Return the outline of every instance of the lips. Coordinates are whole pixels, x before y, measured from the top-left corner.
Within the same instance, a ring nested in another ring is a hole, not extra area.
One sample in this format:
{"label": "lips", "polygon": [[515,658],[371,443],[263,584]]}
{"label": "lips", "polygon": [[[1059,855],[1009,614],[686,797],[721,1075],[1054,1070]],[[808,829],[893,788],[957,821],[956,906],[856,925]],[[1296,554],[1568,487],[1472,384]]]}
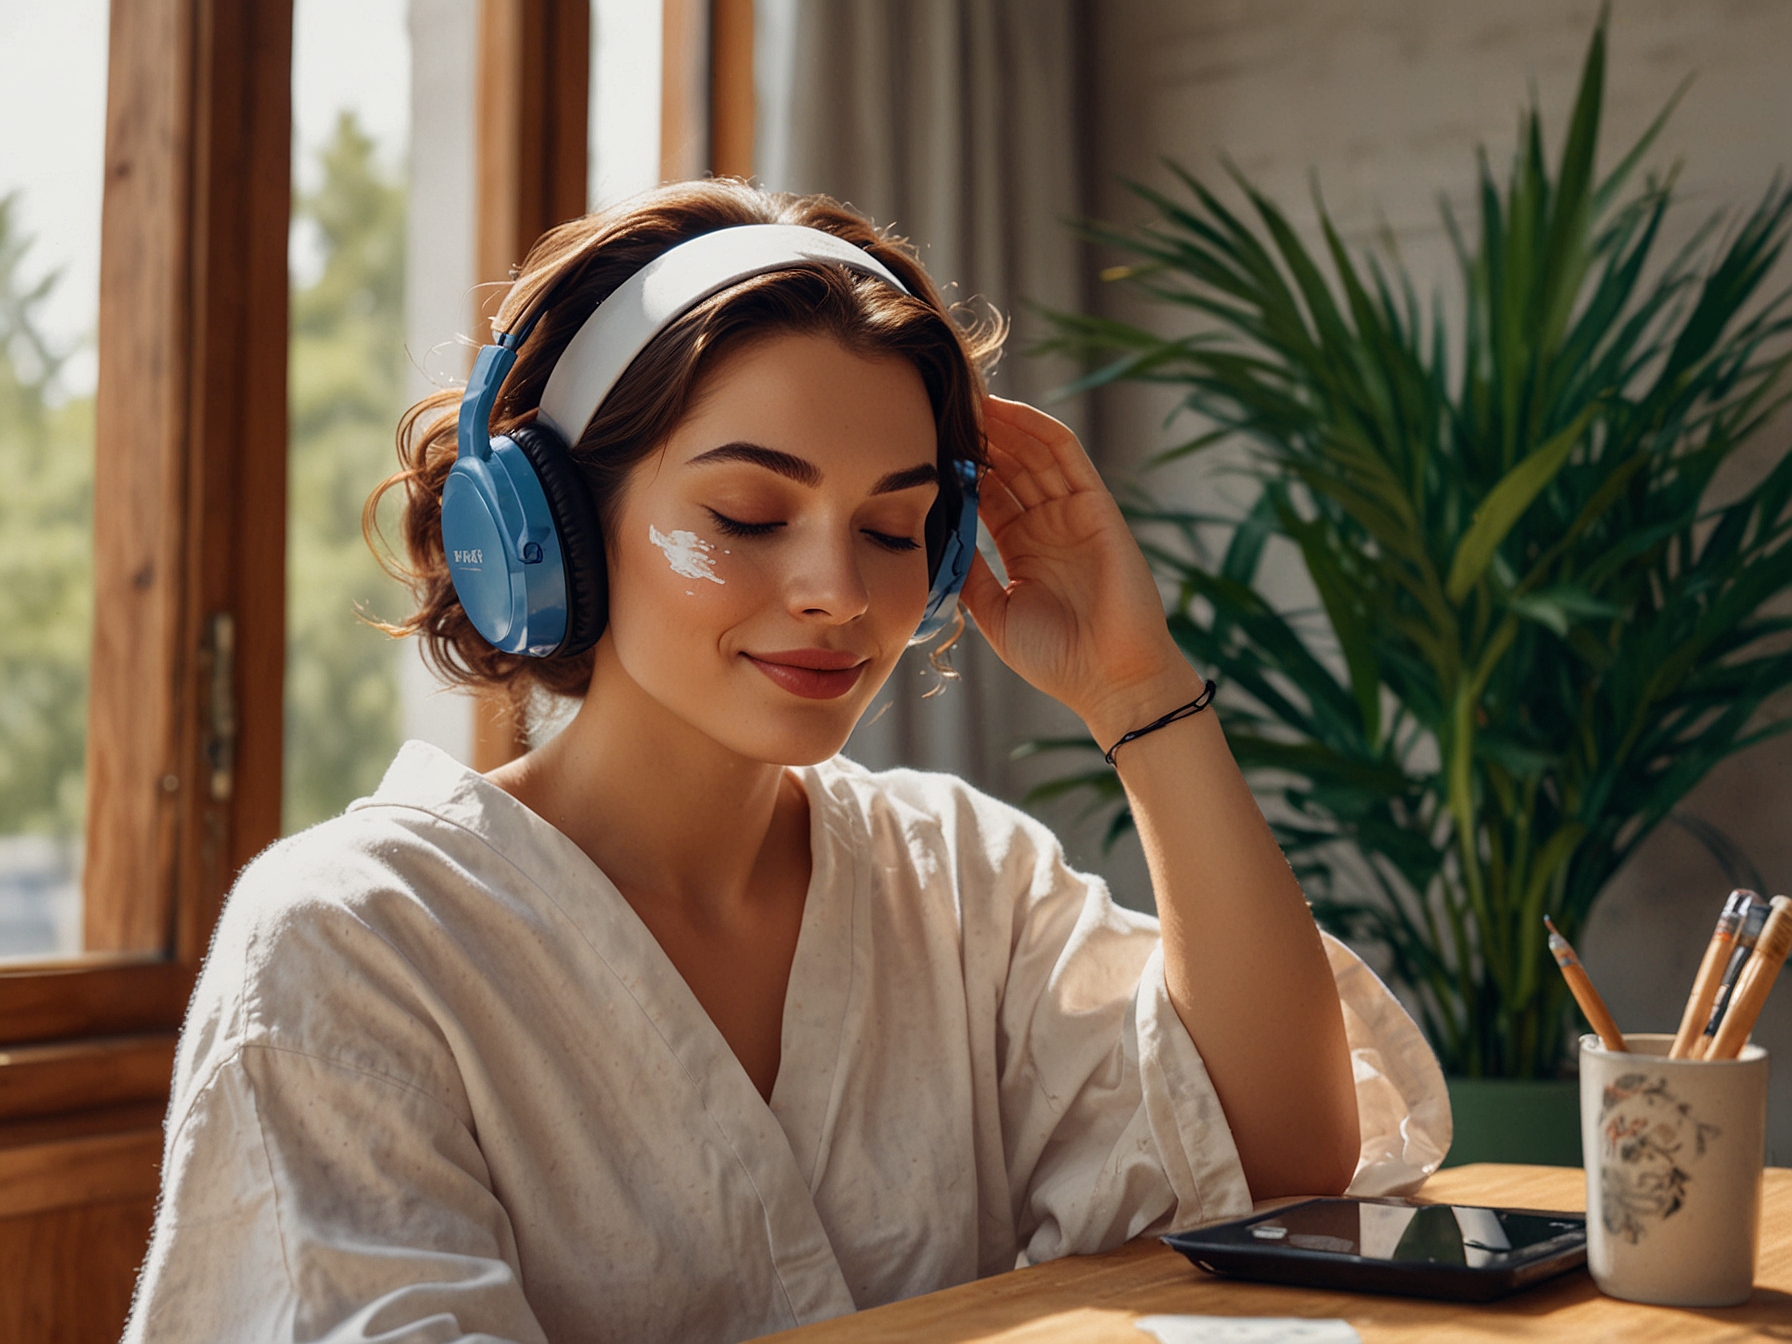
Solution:
{"label": "lips", "polygon": [[806,699],[833,699],[845,694],[855,686],[870,660],[849,652],[816,648],[807,648],[767,653],[761,655],[743,654],[754,666],[779,687]]}

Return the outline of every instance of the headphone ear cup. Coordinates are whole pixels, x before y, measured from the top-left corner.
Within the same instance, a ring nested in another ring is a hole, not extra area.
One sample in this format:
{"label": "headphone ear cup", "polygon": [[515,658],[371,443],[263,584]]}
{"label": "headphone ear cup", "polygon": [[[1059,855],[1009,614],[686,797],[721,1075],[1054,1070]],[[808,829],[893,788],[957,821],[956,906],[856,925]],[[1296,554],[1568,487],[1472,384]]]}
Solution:
{"label": "headphone ear cup", "polygon": [[923,525],[929,560],[930,589],[921,624],[910,641],[912,645],[934,637],[952,618],[976,548],[978,529],[978,477],[975,463],[953,462],[951,472],[942,480],[940,494]]}
{"label": "headphone ear cup", "polygon": [[936,583],[948,539],[957,531],[962,507],[963,493],[961,478],[954,471],[942,474],[937,497],[924,520],[922,541],[928,564],[929,585]]}
{"label": "headphone ear cup", "polygon": [[566,580],[568,620],[565,638],[554,656],[567,657],[584,652],[596,642],[607,624],[607,570],[601,530],[588,488],[560,435],[540,422],[531,422],[507,434],[532,465],[547,501],[558,536]]}

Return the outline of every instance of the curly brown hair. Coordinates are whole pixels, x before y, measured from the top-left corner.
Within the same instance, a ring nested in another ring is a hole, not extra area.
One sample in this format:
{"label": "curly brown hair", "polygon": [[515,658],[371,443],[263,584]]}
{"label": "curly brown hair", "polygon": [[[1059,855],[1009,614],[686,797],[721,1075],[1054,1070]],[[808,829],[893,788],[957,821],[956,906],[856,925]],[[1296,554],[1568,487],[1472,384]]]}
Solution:
{"label": "curly brown hair", "polygon": [[[493,321],[497,330],[514,330],[530,311],[546,306],[503,386],[492,416],[492,433],[509,433],[534,418],[546,383],[561,352],[600,302],[636,271],[672,246],[723,227],[764,223],[798,224],[824,230],[867,250],[902,280],[910,295],[840,266],[816,263],[754,277],[713,295],[659,332],[618,380],[571,451],[606,530],[631,468],[661,447],[693,402],[706,372],[724,354],[754,339],[787,334],[826,334],[857,355],[904,357],[920,372],[932,403],[938,438],[941,497],[929,519],[929,562],[935,564],[945,531],[933,521],[956,517],[960,495],[955,461],[984,462],[980,408],[985,379],[1000,351],[1006,325],[996,313],[947,306],[908,243],[828,196],[769,193],[740,181],[709,179],[666,186],[551,229],[529,251]],[[427,661],[451,683],[504,691],[519,708],[536,688],[557,695],[583,695],[593,669],[592,651],[545,659],[498,652],[478,634],[456,597],[442,544],[441,494],[455,459],[460,391],[446,388],[421,400],[401,417],[396,436],[400,469],[377,487],[364,508],[363,529],[383,566],[411,590],[417,609],[406,620],[383,627],[396,636],[420,636]],[[403,557],[380,545],[376,512],[384,495],[399,488]]]}

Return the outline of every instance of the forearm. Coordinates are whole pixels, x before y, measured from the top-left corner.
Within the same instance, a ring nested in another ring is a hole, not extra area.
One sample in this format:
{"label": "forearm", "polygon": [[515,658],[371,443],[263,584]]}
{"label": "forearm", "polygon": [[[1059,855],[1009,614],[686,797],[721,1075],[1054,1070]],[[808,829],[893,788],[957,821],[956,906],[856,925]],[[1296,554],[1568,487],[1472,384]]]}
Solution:
{"label": "forearm", "polygon": [[[1167,991],[1204,1062],[1226,1114],[1253,1197],[1338,1192],[1351,1178],[1359,1148],[1354,1085],[1341,1008],[1318,931],[1296,881],[1231,756],[1216,714],[1207,710],[1129,743],[1115,756],[1149,864],[1162,929]],[[1200,693],[1202,680],[1185,666],[1137,695],[1119,697],[1088,718],[1089,729],[1104,746]]]}
{"label": "forearm", "polygon": [[[1300,891],[1232,759],[1213,711],[1197,714],[1125,745],[1116,758],[1148,859],[1162,925],[1167,986],[1172,1002],[1200,1052],[1232,1130],[1254,1196],[1337,1191],[1349,1181],[1360,1148],[1352,1073],[1339,1001],[1320,938]],[[1076,712],[1103,747],[1197,696],[1202,684],[1169,638],[1157,585],[1117,506],[1070,430],[1033,408],[989,397],[985,423],[991,463],[979,507],[1008,569],[1005,584],[976,556],[962,596],[979,627],[1008,666]]]}

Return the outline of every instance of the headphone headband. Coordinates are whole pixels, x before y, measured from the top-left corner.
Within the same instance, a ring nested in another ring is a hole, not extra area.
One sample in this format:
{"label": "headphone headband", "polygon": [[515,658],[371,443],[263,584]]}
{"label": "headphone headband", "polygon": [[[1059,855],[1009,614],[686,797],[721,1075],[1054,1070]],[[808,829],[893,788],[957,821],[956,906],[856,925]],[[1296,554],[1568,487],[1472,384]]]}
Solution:
{"label": "headphone headband", "polygon": [[663,327],[710,296],[745,279],[814,262],[835,263],[877,278],[908,294],[910,290],[882,263],[858,246],[825,231],[798,225],[763,224],[724,227],[670,248],[629,277],[596,308],[565,348],[551,373],[540,402],[539,419],[557,431],[568,444],[576,444],[609,391],[640,352]]}

